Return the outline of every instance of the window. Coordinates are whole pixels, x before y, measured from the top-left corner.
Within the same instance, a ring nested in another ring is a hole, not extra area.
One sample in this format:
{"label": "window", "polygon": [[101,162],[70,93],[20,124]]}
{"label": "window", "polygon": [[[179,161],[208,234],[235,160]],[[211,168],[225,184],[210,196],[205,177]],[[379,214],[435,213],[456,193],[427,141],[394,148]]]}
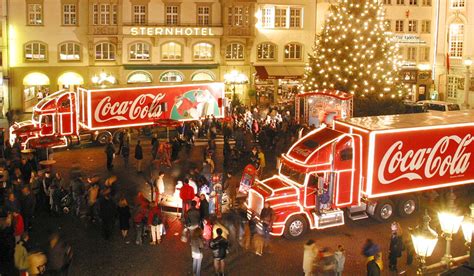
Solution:
{"label": "window", "polygon": [[416,6],[418,5],[418,0],[409,0],[409,5]]}
{"label": "window", "polygon": [[266,6],[261,9],[261,18],[260,23],[263,28],[302,28],[302,8],[292,7],[270,6]]}
{"label": "window", "polygon": [[404,32],[404,20],[396,20],[395,31],[398,32]]}
{"label": "window", "polygon": [[127,79],[127,83],[150,83],[152,82],[152,78],[151,76],[148,72],[144,71],[135,71],[130,74]]}
{"label": "window", "polygon": [[257,59],[262,60],[274,60],[275,58],[276,47],[274,44],[270,43],[262,43],[257,46]]}
{"label": "window", "polygon": [[352,160],[353,158],[353,149],[352,147],[348,147],[343,149],[340,151],[340,159],[341,161],[345,161]]}
{"label": "window", "polygon": [[408,23],[408,32],[416,33],[417,31],[417,22],[418,24],[417,20],[409,20]]}
{"label": "window", "polygon": [[431,6],[432,4],[432,0],[422,0],[422,5],[425,6]]}
{"label": "window", "polygon": [[421,33],[430,33],[431,31],[431,21],[429,20],[422,20],[421,27]]}
{"label": "window", "polygon": [[385,0],[382,2],[386,5],[391,5],[392,4],[392,0]]}
{"label": "window", "polygon": [[299,44],[295,43],[292,43],[285,45],[284,54],[285,59],[297,60],[301,60],[302,56],[302,46]]}
{"label": "window", "polygon": [[392,31],[392,25],[391,27],[392,23],[391,20],[387,20],[389,19],[385,20],[385,27],[387,31]]}
{"label": "window", "polygon": [[407,47],[407,60],[410,61],[416,61],[416,47]]}
{"label": "window", "polygon": [[117,9],[117,5],[113,4],[93,4],[93,24],[96,25],[116,25],[118,20]]}
{"label": "window", "polygon": [[419,50],[419,61],[428,62],[429,62],[430,58],[430,47],[420,47]]}
{"label": "window", "polygon": [[193,58],[196,60],[212,60],[213,58],[213,45],[212,45],[208,43],[198,43],[194,45],[193,50]]}
{"label": "window", "polygon": [[276,8],[275,11],[275,27],[277,28],[281,27],[282,28],[288,27],[286,25],[286,9],[282,8]]}
{"label": "window", "polygon": [[211,6],[206,5],[204,6],[197,6],[197,25],[202,26],[207,26],[211,24],[211,19],[210,21],[211,15]]}
{"label": "window", "polygon": [[248,21],[249,15],[249,11],[248,7],[240,6],[236,6],[232,7],[228,7],[228,24],[232,26],[248,26],[249,20]]}
{"label": "window", "polygon": [[301,26],[301,13],[302,9],[300,8],[290,8],[290,28],[300,28]]}
{"label": "window", "polygon": [[463,56],[463,52],[464,30],[464,25],[462,24],[450,24],[449,29],[449,55],[452,57],[456,57],[460,58]]}
{"label": "window", "polygon": [[166,43],[161,46],[161,59],[164,60],[181,60],[182,58],[182,47],[180,44],[173,42],[168,42],[170,43]]}
{"label": "window", "polygon": [[451,8],[455,9],[460,8],[464,8],[465,6],[465,0],[451,0]]}
{"label": "window", "polygon": [[42,4],[28,4],[27,10],[28,16],[27,14],[28,21],[28,25],[43,25],[43,15]]}
{"label": "window", "polygon": [[24,57],[26,61],[45,61],[47,58],[47,45],[41,42],[31,42],[24,45]]}
{"label": "window", "polygon": [[242,44],[238,43],[232,43],[226,46],[225,58],[231,60],[243,60],[244,58],[244,47]]}
{"label": "window", "polygon": [[63,25],[76,25],[77,23],[77,16],[76,5],[74,4],[67,4],[63,5]]}
{"label": "window", "polygon": [[179,6],[173,5],[170,5],[166,6],[166,24],[169,25],[178,25],[179,23]]}
{"label": "window", "polygon": [[137,43],[135,43],[131,45],[129,55],[129,59],[132,60],[150,60],[150,48],[149,44],[141,42]]}
{"label": "window", "polygon": [[214,81],[215,79],[215,78],[211,72],[207,71],[199,71],[195,73],[194,73],[191,78],[192,81]]}
{"label": "window", "polygon": [[405,0],[395,0],[397,1],[397,5],[404,5],[405,4]]}
{"label": "window", "polygon": [[146,23],[146,5],[134,5],[133,8],[133,23],[136,25],[145,25]]}
{"label": "window", "polygon": [[168,72],[164,72],[160,77],[160,82],[183,82],[184,78],[182,74],[180,72],[176,71],[166,71]]}
{"label": "window", "polygon": [[462,78],[455,76],[448,76],[447,81],[448,81],[447,88],[447,97],[451,99],[457,99],[457,93],[458,85],[461,84]]}
{"label": "window", "polygon": [[115,60],[115,46],[111,43],[107,42],[103,42],[96,45],[95,50],[96,53],[95,58],[97,60]]}
{"label": "window", "polygon": [[81,53],[81,45],[75,42],[66,42],[59,45],[59,59],[62,61],[77,61],[81,59],[80,55]]}

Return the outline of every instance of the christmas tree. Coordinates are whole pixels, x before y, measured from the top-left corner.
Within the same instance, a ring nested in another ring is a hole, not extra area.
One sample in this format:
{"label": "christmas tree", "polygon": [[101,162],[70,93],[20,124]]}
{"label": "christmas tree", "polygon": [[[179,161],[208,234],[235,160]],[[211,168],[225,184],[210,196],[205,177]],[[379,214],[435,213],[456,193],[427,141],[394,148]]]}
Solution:
{"label": "christmas tree", "polygon": [[[322,31],[316,38],[313,54],[310,58],[310,63],[306,73],[304,86],[306,91],[329,89],[349,92],[355,96],[354,109],[354,115],[378,115],[376,107],[366,110],[361,109],[375,104],[384,106],[381,113],[396,113],[399,109],[404,90],[399,79],[398,65],[399,61],[398,47],[391,34],[387,32],[387,28],[384,18],[384,7],[378,0],[339,0],[337,4],[331,5]],[[399,107],[386,109],[392,104]],[[361,101],[360,105],[356,104]]]}

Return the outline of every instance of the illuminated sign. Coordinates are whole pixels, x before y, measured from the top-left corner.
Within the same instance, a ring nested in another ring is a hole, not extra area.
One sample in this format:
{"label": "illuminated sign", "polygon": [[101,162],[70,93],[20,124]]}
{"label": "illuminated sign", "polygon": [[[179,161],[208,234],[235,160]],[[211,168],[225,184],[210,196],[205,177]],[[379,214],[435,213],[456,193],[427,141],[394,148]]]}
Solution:
{"label": "illuminated sign", "polygon": [[426,44],[426,42],[420,38],[420,36],[413,34],[396,34],[395,36],[394,34],[395,40],[396,42],[400,44]]}
{"label": "illuminated sign", "polygon": [[128,34],[134,36],[218,36],[223,34],[223,29],[219,27],[123,27],[123,34]]}

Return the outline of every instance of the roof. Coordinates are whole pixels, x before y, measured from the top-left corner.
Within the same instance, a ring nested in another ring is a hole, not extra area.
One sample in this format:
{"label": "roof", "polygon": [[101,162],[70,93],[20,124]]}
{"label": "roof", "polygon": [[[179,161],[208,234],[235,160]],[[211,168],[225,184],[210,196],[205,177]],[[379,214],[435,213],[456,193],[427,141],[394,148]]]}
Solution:
{"label": "roof", "polygon": [[314,130],[301,139],[296,142],[288,151],[287,156],[296,160],[302,163],[306,163],[310,160],[308,160],[315,151],[325,144],[338,138],[345,134],[338,131],[328,128],[320,128],[315,130]]}
{"label": "roof", "polygon": [[427,113],[405,114],[381,116],[357,117],[344,120],[335,120],[369,130],[385,130],[411,128],[433,126],[439,126],[453,124],[474,124],[474,110],[465,110],[461,111],[453,111],[445,112]]}

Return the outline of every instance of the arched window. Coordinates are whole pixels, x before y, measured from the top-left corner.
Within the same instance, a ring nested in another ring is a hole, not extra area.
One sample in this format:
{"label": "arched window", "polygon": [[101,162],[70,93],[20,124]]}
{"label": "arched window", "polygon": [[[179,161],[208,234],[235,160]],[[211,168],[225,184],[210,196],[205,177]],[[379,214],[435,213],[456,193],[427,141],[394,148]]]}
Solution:
{"label": "arched window", "polygon": [[267,42],[266,43],[262,43],[257,46],[257,59],[260,60],[274,60],[276,57],[276,48],[275,44]]}
{"label": "arched window", "polygon": [[244,58],[244,45],[240,43],[232,43],[227,45],[225,55],[226,59],[231,60],[243,60]]}
{"label": "arched window", "polygon": [[135,71],[130,74],[127,79],[127,83],[132,83],[130,84],[137,83],[151,83],[152,81],[152,79],[151,74],[145,71]]}
{"label": "arched window", "polygon": [[302,58],[302,48],[301,44],[297,43],[290,43],[285,45],[284,54],[285,59],[292,60],[301,60]]}
{"label": "arched window", "polygon": [[107,42],[103,42],[98,44],[97,44],[95,48],[95,59],[98,60],[115,60],[115,45],[111,43]]}
{"label": "arched window", "polygon": [[181,60],[182,58],[182,47],[179,43],[173,42],[169,42],[164,44],[161,46],[161,59],[164,60]]}
{"label": "arched window", "polygon": [[166,71],[160,75],[160,82],[183,82],[184,78],[182,74],[178,71]]}
{"label": "arched window", "polygon": [[212,72],[206,71],[198,71],[194,73],[191,78],[192,81],[214,81],[215,79],[214,74],[213,76]]}
{"label": "arched window", "polygon": [[464,24],[460,23],[453,23],[449,25],[449,37],[448,39],[449,43],[448,48],[449,46],[449,56],[452,57],[461,58],[463,57],[464,31]]}
{"label": "arched window", "polygon": [[135,43],[130,46],[129,59],[132,60],[150,60],[150,45],[147,43],[141,42],[137,42],[139,43]]}
{"label": "arched window", "polygon": [[198,43],[194,45],[193,50],[193,58],[196,60],[212,60],[213,58],[213,45],[208,43],[202,42],[203,43]]}
{"label": "arched window", "polygon": [[33,42],[29,42],[25,44],[24,49],[24,57],[26,61],[43,61],[47,60],[47,46],[46,44],[42,42],[35,41]]}
{"label": "arched window", "polygon": [[79,43],[73,42],[65,42],[59,45],[59,59],[62,61],[77,61],[81,59],[81,47]]}

